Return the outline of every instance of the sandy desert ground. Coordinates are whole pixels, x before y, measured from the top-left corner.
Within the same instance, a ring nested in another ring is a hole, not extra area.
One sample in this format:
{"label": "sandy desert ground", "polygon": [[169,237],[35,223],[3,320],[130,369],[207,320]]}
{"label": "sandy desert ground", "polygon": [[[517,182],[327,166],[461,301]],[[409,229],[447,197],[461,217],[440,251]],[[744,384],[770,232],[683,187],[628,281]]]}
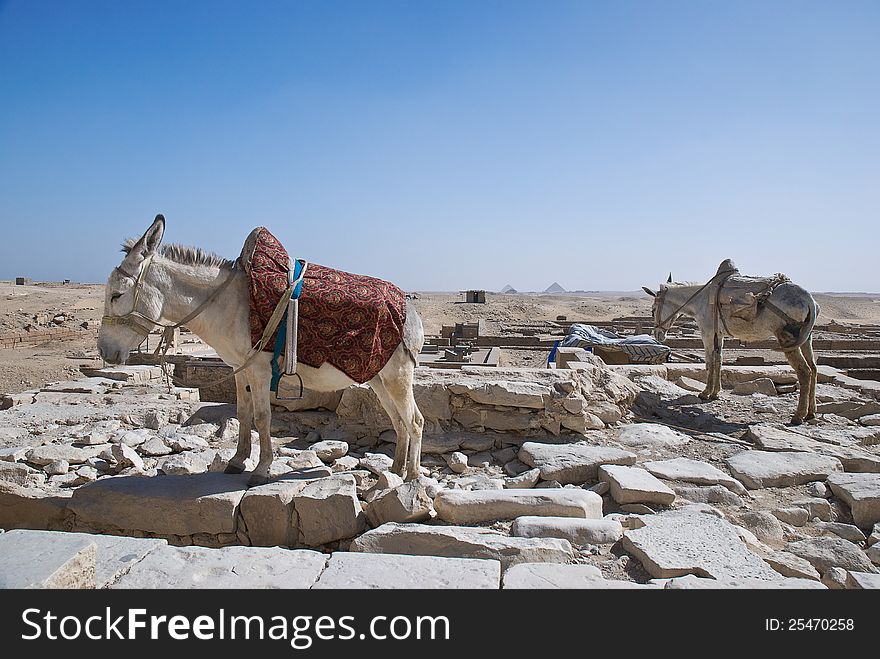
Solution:
{"label": "sandy desert ground", "polygon": [[[35,315],[46,314],[50,326],[57,326],[51,319],[62,312],[67,316],[60,326],[81,329],[81,337],[74,340],[54,341],[12,349],[0,349],[0,392],[13,393],[77,376],[82,365],[95,366],[99,364],[95,342],[95,327],[101,318],[104,301],[104,286],[100,284],[43,284],[17,286],[10,282],[0,282],[0,335],[37,325]],[[441,292],[417,292],[416,306],[423,319],[427,334],[439,334],[442,325],[481,319],[499,323],[552,320],[563,314],[570,320],[599,321],[628,316],[650,314],[651,300],[640,291],[631,293],[545,294],[522,293],[514,294],[487,294],[487,304],[468,304],[461,293]],[[821,308],[820,322],[837,322],[880,325],[880,294],[868,295],[815,294]],[[512,365],[538,365],[545,358],[543,354],[524,352],[508,354],[505,363]],[[81,328],[82,323],[91,323],[90,328]]]}

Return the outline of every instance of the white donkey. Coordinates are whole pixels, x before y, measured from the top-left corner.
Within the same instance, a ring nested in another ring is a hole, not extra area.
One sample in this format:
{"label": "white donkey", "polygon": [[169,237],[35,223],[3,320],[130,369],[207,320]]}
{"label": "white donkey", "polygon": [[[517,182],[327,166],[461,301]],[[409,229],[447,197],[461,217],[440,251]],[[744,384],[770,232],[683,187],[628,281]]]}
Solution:
{"label": "white donkey", "polygon": [[[809,292],[780,275],[770,278],[738,277],[739,272],[729,259],[720,264],[717,274],[705,284],[672,283],[672,275],[656,292],[644,286],[644,291],[654,298],[652,313],[655,323],[654,335],[659,342],[664,341],[667,332],[681,315],[694,318],[700,330],[705,351],[707,378],[706,389],[698,395],[705,400],[715,400],[720,393],[723,338],[728,336],[748,341],[759,341],[775,337],[797,376],[799,387],[799,402],[791,423],[797,425],[816,416],[816,398],[817,367],[812,346],[812,331],[820,309]],[[737,308],[737,301],[752,301]]]}
{"label": "white donkey", "polygon": [[[104,318],[98,336],[98,351],[105,361],[115,364],[122,363],[153,327],[172,327],[184,324],[214,349],[223,361],[236,369],[245,367],[234,375],[240,431],[236,454],[229,462],[225,473],[241,473],[251,452],[251,429],[255,424],[260,440],[259,461],[249,480],[249,486],[266,482],[273,457],[270,435],[271,408],[270,404],[271,352],[252,352],[249,324],[249,292],[247,276],[236,263],[198,249],[171,244],[160,246],[165,226],[164,217],[158,215],[152,225],[138,241],[129,240],[122,246],[126,255],[121,264],[113,270],[106,285]],[[413,392],[413,373],[424,338],[422,322],[415,308],[408,302],[402,341],[378,375],[368,382],[391,419],[398,438],[392,470],[408,480],[418,479],[424,419],[415,402]],[[316,369],[301,363],[296,366],[305,388],[325,392],[342,390],[355,382],[328,362]]]}

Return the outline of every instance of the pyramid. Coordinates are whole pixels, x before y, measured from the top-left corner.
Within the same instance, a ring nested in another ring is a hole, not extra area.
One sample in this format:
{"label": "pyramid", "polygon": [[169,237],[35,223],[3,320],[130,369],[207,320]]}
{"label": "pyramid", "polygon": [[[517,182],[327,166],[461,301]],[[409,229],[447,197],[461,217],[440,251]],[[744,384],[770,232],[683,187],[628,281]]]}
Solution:
{"label": "pyramid", "polygon": [[560,286],[557,282],[552,283],[547,289],[545,289],[544,293],[566,293],[565,289]]}
{"label": "pyramid", "polygon": [[505,294],[513,294],[517,293],[516,289],[515,289],[509,284],[508,284],[501,289],[500,293]]}

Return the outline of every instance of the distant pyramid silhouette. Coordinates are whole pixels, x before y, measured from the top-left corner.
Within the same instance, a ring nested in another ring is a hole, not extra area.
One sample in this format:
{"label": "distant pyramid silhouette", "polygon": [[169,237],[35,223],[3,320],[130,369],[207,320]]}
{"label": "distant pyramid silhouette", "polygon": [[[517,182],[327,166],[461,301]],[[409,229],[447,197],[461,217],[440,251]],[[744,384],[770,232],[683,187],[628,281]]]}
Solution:
{"label": "distant pyramid silhouette", "polygon": [[517,293],[516,289],[515,289],[509,284],[499,291],[503,294],[513,294]]}
{"label": "distant pyramid silhouette", "polygon": [[547,289],[545,289],[544,293],[566,293],[565,289],[560,286],[557,282],[552,283]]}

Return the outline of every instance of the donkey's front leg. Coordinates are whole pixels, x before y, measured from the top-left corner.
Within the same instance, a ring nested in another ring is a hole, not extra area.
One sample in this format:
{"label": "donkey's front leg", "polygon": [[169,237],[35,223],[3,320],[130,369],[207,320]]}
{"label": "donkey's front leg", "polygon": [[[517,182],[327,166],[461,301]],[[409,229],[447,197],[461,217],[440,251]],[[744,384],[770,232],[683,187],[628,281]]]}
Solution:
{"label": "donkey's front leg", "polygon": [[230,460],[225,469],[225,473],[230,474],[242,473],[245,469],[245,461],[250,457],[251,449],[251,430],[253,426],[253,401],[246,375],[243,373],[239,373],[234,376],[236,389],[236,400],[237,404],[236,411],[239,424],[239,438],[236,453]]}
{"label": "donkey's front leg", "polygon": [[712,384],[712,391],[710,396],[710,400],[714,400],[718,398],[722,388],[721,383],[721,371],[723,360],[723,337],[719,335],[716,338],[713,364],[714,368]]}
{"label": "donkey's front leg", "polygon": [[706,386],[703,391],[699,394],[699,398],[703,400],[710,400],[713,388],[714,366],[715,354],[713,348],[706,348],[705,352],[706,370]]}
{"label": "donkey's front leg", "polygon": [[271,420],[270,387],[271,372],[269,366],[260,364],[248,369],[248,381],[250,386],[254,412],[254,423],[259,434],[260,446],[259,461],[248,482],[249,486],[261,485],[269,481],[269,471],[273,458],[273,453],[270,432]]}
{"label": "donkey's front leg", "polygon": [[698,396],[703,400],[717,400],[720,388],[721,346],[720,339],[714,335],[707,337],[704,335],[703,340],[706,347],[705,351],[707,378],[706,387]]}

